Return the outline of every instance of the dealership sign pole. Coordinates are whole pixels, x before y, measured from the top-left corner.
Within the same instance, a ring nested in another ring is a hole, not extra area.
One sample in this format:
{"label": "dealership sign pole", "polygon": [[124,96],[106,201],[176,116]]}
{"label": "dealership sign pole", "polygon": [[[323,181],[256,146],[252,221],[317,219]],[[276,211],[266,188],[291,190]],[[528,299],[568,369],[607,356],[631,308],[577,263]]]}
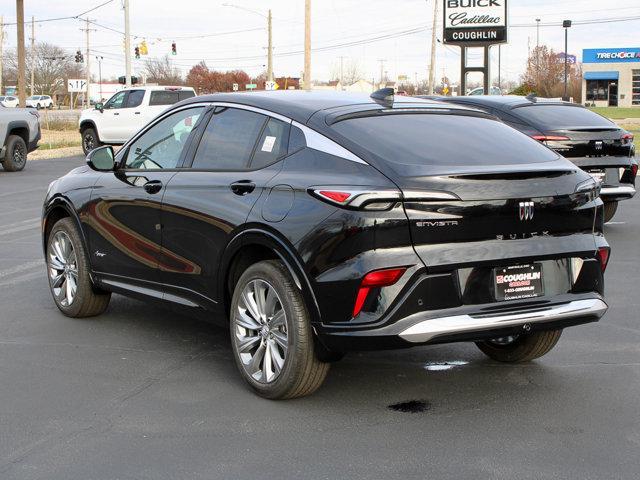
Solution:
{"label": "dealership sign pole", "polygon": [[[507,43],[507,0],[444,0],[443,43],[460,46],[461,50],[461,69],[460,94],[466,94],[466,77],[469,72],[481,72],[484,77],[483,85],[485,94],[489,93],[490,78],[489,63],[489,49],[493,44]],[[467,48],[483,48],[483,66],[470,67],[467,63]]]}

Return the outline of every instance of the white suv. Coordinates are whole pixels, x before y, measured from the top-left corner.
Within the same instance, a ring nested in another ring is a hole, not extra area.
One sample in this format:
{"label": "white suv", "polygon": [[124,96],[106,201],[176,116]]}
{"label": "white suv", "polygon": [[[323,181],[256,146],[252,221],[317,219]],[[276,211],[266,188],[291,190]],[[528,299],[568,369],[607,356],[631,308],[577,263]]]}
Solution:
{"label": "white suv", "polygon": [[85,154],[103,144],[109,144],[116,145],[124,143],[150,121],[165,110],[169,106],[182,100],[196,96],[194,89],[190,87],[170,86],[155,86],[151,87],[135,87],[117,92],[105,103],[96,103],[95,108],[83,110],[79,120],[79,128],[82,138],[82,144]]}
{"label": "white suv", "polygon": [[0,96],[0,104],[5,107],[18,107],[19,101],[17,97],[13,96]]}
{"label": "white suv", "polygon": [[37,109],[46,108],[50,109],[53,108],[53,102],[52,98],[48,95],[34,95],[26,98],[26,107],[36,108]]}

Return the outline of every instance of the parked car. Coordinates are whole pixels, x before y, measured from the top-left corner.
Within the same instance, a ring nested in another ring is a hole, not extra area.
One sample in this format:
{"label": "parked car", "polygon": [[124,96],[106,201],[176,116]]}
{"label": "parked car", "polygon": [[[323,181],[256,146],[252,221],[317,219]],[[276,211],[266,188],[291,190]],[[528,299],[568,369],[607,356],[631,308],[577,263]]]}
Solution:
{"label": "parked car", "polygon": [[18,107],[19,101],[18,97],[12,96],[0,96],[0,104],[5,107],[11,107],[9,108]]}
{"label": "parked car", "polygon": [[[470,96],[484,95],[484,87],[478,87],[471,90],[466,94]],[[493,86],[491,86],[489,90],[490,90],[490,95],[494,96],[495,95],[502,95],[502,92],[500,88]]]}
{"label": "parked car", "polygon": [[51,292],[56,305],[66,316],[83,317],[103,313],[113,292],[167,303],[228,327],[234,357],[241,375],[254,391],[267,398],[289,398],[310,394],[322,384],[332,362],[351,350],[397,348],[458,341],[474,341],[487,356],[506,363],[528,361],[546,354],[557,344],[563,328],[597,320],[606,312],[603,277],[610,250],[603,236],[602,205],[594,179],[551,150],[486,113],[451,104],[394,96],[389,88],[369,96],[361,94],[292,91],[204,95],[175,104],[126,142],[116,155],[109,145],[89,152],[87,163],[51,184],[44,203],[42,232]]}
{"label": "parked car", "polygon": [[137,131],[162,112],[169,106],[178,102],[195,96],[195,90],[190,87],[168,86],[154,86],[152,87],[135,87],[117,92],[105,103],[96,103],[94,108],[83,110],[79,120],[79,128],[82,138],[82,144],[85,154],[95,148],[104,144],[117,145],[123,144],[134,135]]}
{"label": "parked car", "polygon": [[23,170],[26,164],[28,153],[36,149],[41,136],[40,126],[38,119],[38,113],[30,109],[16,108],[8,108],[0,105],[0,137],[4,142],[0,151],[0,161],[5,171],[12,172]]}
{"label": "parked car", "polygon": [[53,102],[52,98],[48,95],[34,95],[26,98],[26,107],[29,107],[39,109],[43,108],[52,109],[53,107]]}
{"label": "parked car", "polygon": [[628,132],[610,120],[578,104],[559,101],[549,101],[532,97],[510,96],[476,96],[474,97],[441,97],[445,101],[480,109],[495,115],[507,124],[543,143],[566,158],[601,182],[601,196],[604,202],[605,222],[611,221],[616,212],[619,201],[632,198],[635,194],[635,180],[638,168],[632,134]]}

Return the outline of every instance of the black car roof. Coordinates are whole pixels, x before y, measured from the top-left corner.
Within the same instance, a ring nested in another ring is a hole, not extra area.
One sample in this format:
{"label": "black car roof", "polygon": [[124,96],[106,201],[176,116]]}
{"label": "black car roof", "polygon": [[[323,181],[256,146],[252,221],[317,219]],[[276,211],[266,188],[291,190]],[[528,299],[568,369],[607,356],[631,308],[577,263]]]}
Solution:
{"label": "black car roof", "polygon": [[[501,109],[509,109],[523,106],[541,104],[547,105],[552,104],[582,107],[581,106],[570,102],[566,102],[559,100],[550,100],[542,98],[529,97],[513,95],[475,95],[471,96],[445,97],[439,97],[438,100],[442,102],[449,103],[479,105]],[[428,97],[434,100],[435,97]]]}
{"label": "black car roof", "polygon": [[[219,93],[192,97],[175,105],[184,105],[192,103],[209,102],[229,102],[264,109],[287,117],[301,123],[306,124],[309,118],[318,111],[352,106],[358,109],[368,105],[374,108],[383,108],[366,93],[291,90],[284,91],[268,91],[233,93]],[[451,109],[451,105],[436,101],[395,95],[393,107],[406,106],[425,108],[433,107]],[[456,106],[456,108],[468,110],[464,107]]]}

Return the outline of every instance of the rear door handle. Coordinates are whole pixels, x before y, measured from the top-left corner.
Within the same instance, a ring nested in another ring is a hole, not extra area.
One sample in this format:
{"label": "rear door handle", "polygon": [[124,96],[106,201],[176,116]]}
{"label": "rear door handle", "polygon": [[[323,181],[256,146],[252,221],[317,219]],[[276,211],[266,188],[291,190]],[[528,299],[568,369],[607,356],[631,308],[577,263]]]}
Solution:
{"label": "rear door handle", "polygon": [[142,113],[138,111],[139,112],[134,112],[134,114],[138,115]]}
{"label": "rear door handle", "polygon": [[118,116],[120,114],[118,112],[114,112],[114,116]]}
{"label": "rear door handle", "polygon": [[147,193],[152,194],[158,193],[162,188],[163,185],[161,181],[157,180],[151,180],[144,184],[143,187]]}
{"label": "rear door handle", "polygon": [[241,196],[246,195],[254,191],[256,184],[249,180],[241,180],[231,184],[230,187],[233,193]]}

